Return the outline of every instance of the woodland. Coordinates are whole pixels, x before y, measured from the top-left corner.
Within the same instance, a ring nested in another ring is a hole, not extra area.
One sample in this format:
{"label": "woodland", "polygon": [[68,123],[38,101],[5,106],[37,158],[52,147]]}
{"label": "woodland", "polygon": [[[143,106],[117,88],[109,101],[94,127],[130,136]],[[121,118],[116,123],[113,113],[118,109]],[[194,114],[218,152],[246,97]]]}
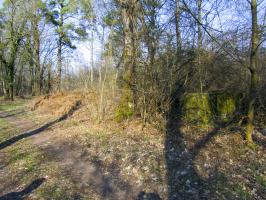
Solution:
{"label": "woodland", "polygon": [[0,9],[0,200],[9,199],[127,199],[150,200],[167,199],[171,200],[194,199],[266,199],[266,78],[266,0],[59,0],[4,0]]}

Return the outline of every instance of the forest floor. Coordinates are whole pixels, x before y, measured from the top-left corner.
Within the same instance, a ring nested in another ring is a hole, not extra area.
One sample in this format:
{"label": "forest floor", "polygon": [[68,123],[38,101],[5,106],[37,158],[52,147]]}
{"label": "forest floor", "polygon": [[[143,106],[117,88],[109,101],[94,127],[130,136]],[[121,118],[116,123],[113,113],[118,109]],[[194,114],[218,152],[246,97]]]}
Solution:
{"label": "forest floor", "polygon": [[162,199],[180,200],[191,199],[266,199],[266,154],[265,143],[260,143],[252,148],[248,148],[242,137],[242,130],[237,125],[202,127],[178,123],[176,118],[168,119],[165,130],[158,130],[151,125],[143,126],[141,120],[134,119],[119,123],[109,118],[99,122],[94,119],[91,107],[88,103],[78,101],[85,97],[75,94],[71,94],[33,100],[17,100],[13,102],[0,101],[0,200],[11,199],[112,199],[116,200],[123,199],[155,200]]}

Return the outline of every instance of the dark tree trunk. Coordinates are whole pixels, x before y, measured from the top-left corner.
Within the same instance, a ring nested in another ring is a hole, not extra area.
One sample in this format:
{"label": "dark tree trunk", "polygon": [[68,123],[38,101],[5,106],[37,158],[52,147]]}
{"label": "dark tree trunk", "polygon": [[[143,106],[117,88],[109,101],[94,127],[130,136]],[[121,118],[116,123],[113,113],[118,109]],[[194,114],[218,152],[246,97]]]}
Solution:
{"label": "dark tree trunk", "polygon": [[60,3],[60,10],[61,10],[60,14],[59,29],[60,29],[58,41],[58,45],[57,60],[57,90],[60,91],[61,91],[62,72],[62,53],[63,41],[64,33],[62,32],[63,30],[64,22],[63,11],[64,7],[63,3]]}
{"label": "dark tree trunk", "polygon": [[60,91],[61,91],[61,87],[62,71],[62,39],[60,35],[59,39],[58,44],[57,62],[57,90]]}
{"label": "dark tree trunk", "polygon": [[181,15],[180,8],[180,0],[176,0],[176,4],[175,17],[175,22],[176,34],[177,50],[177,56],[179,56],[179,53],[182,47],[181,33],[180,28],[180,13]]}

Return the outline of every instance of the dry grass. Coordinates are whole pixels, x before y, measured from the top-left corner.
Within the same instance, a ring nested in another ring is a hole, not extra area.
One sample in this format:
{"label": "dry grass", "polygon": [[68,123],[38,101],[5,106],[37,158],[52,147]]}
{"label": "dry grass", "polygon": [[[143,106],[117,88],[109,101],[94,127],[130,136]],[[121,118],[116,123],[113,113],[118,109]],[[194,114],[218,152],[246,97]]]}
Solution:
{"label": "dry grass", "polygon": [[76,102],[81,100],[84,98],[81,92],[77,91],[76,92],[70,93],[63,92],[57,93],[50,95],[41,96],[33,100],[29,105],[31,111],[36,111],[41,114],[50,115],[57,117],[61,116],[67,113],[76,103]]}
{"label": "dry grass", "polygon": [[[197,177],[202,185],[204,193],[209,199],[259,199],[263,197],[266,191],[265,184],[265,148],[261,147],[254,149],[249,149],[243,140],[239,127],[229,127],[220,129],[203,145],[197,145],[197,143],[205,138],[214,128],[212,127],[203,127],[184,124],[179,127],[180,137],[183,147],[176,147],[180,150],[170,149],[170,153],[166,151],[165,136],[164,131],[159,130],[150,124],[143,126],[142,120],[138,118],[134,118],[118,123],[114,118],[114,112],[117,101],[114,96],[106,90],[104,101],[100,101],[101,97],[99,91],[92,91],[88,92],[60,93],[45,97],[41,97],[33,101],[30,106],[34,109],[35,116],[46,114],[57,116],[64,114],[78,100],[82,100],[82,106],[67,120],[53,129],[54,133],[60,138],[67,140],[69,143],[77,145],[86,153],[87,158],[96,158],[102,162],[104,170],[109,174],[113,169],[112,165],[119,166],[119,171],[118,176],[124,180],[130,182],[148,192],[158,192],[162,198],[167,198],[167,179],[172,177],[167,177],[167,172],[171,174],[171,168],[167,170],[167,164],[165,157],[173,155],[177,162],[184,166],[176,167],[183,177],[182,179],[193,180],[193,176]],[[188,185],[185,189],[184,194],[193,190]],[[186,157],[182,157],[182,153],[192,153]],[[100,113],[100,106],[104,106],[104,112]],[[172,179],[178,183],[180,178],[178,176],[176,180]],[[193,147],[198,147],[197,151],[193,151]],[[103,118],[98,117],[102,114],[104,114]]]}
{"label": "dry grass", "polygon": [[[114,162],[120,169],[119,175],[121,179],[143,188],[147,191],[158,191],[165,194],[166,189],[166,185],[161,183],[166,181],[164,171],[164,155],[163,134],[152,125],[147,124],[145,127],[142,120],[138,118],[134,118],[118,123],[115,119],[114,113],[116,101],[110,94],[104,101],[104,117],[99,121],[100,94],[96,91],[91,91],[82,95],[78,92],[70,94],[54,94],[48,98],[42,97],[34,101],[31,106],[35,108],[35,114],[39,113],[41,115],[49,113],[56,115],[61,114],[72,105],[73,102],[81,97],[82,99],[82,106],[67,120],[53,130],[55,135],[60,138],[68,141],[73,144],[78,145],[87,152],[89,158],[97,158],[104,163],[104,170],[110,171]],[[37,101],[37,106],[35,105]]]}

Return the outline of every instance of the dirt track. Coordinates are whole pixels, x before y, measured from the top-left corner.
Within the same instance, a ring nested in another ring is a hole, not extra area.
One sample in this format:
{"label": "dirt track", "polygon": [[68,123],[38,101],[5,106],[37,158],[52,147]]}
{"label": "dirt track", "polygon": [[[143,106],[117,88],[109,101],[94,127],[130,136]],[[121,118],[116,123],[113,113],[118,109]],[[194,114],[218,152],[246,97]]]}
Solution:
{"label": "dirt track", "polygon": [[[4,181],[6,183],[0,185],[0,195],[4,195],[0,199],[9,199],[11,194],[11,199],[19,199],[17,195],[19,194],[18,188],[15,187],[16,183],[9,182],[5,174],[8,174],[5,166],[9,164],[5,162],[4,156],[6,153],[6,149],[10,148],[20,142],[28,142],[39,149],[49,161],[57,164],[62,170],[64,178],[68,178],[75,184],[77,191],[77,199],[83,199],[83,197],[88,196],[92,197],[94,199],[98,199],[100,195],[102,199],[134,199],[138,193],[138,188],[133,188],[130,184],[118,179],[117,173],[115,167],[107,173],[101,169],[101,162],[89,157],[81,147],[72,145],[57,136],[56,132],[54,131],[54,127],[58,125],[57,123],[47,123],[48,126],[44,125],[41,127],[36,127],[34,122],[17,117],[15,113],[0,112],[0,117],[5,119],[11,125],[15,127],[18,131],[17,135],[0,144],[0,159],[1,163],[0,174],[4,179],[0,178],[0,182]],[[93,197],[96,193],[97,195]]]}

